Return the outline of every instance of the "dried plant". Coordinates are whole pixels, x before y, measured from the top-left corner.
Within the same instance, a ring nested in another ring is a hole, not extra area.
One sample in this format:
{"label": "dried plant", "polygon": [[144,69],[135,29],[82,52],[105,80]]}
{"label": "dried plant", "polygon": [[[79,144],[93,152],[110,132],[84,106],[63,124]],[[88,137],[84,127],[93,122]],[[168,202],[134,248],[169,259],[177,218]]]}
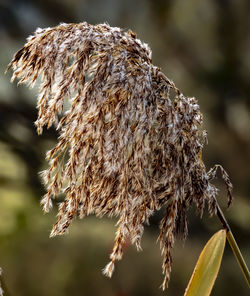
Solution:
{"label": "dried plant", "polygon": [[14,70],[12,81],[16,78],[32,87],[39,76],[41,80],[37,107],[38,109],[37,130],[40,135],[44,126],[55,125],[59,133],[58,144],[46,154],[50,167],[41,173],[48,192],[41,201],[44,211],[48,212],[52,206],[52,200],[61,193],[65,194],[64,201],[59,204],[58,218],[51,232],[51,236],[64,234],[75,216],[83,217],[90,214],[114,216],[119,216],[118,227],[110,262],[103,271],[106,275],[111,276],[114,269],[114,262],[122,258],[125,240],[130,240],[140,250],[144,225],[155,211],[165,207],[165,215],[160,224],[159,242],[163,257],[162,265],[164,277],[162,287],[165,288],[169,279],[172,261],[170,252],[177,232],[182,232],[185,238],[187,234],[187,223],[186,212],[193,202],[202,216],[206,202],[211,215],[216,212],[216,198],[217,190],[210,182],[215,175],[217,168],[220,168],[228,189],[228,204],[232,203],[231,186],[228,176],[221,166],[216,166],[208,173],[202,160],[202,151],[206,138],[206,132],[201,130],[202,116],[195,98],[186,98],[160,70],[151,63],[151,49],[138,39],[135,33],[103,24],[93,26],[86,23],[78,24],[61,24],[55,28],[39,29],[28,40],[24,47],[16,53],[9,66]]}

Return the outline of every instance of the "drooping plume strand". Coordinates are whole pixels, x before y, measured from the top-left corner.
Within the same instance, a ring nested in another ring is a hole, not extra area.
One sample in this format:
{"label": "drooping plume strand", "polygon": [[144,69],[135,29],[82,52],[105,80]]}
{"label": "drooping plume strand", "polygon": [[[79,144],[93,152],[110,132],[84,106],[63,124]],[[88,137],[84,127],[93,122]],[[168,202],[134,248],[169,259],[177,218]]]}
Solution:
{"label": "drooping plume strand", "polygon": [[[161,221],[159,240],[163,258],[164,289],[169,279],[172,259],[170,252],[173,246],[176,233],[180,230],[187,236],[186,211],[193,202],[202,214],[206,202],[212,215],[216,210],[216,189],[209,181],[215,175],[217,166],[208,173],[201,158],[203,146],[205,142],[205,132],[201,131],[202,117],[196,99],[185,97],[165,75],[151,63],[151,51],[147,44],[141,42],[133,32],[111,27],[106,24],[95,25],[81,24],[61,24],[55,28],[38,29],[28,40],[24,47],[17,52],[9,66],[14,70],[12,81],[16,78],[32,87],[39,76],[41,81],[37,104],[38,116],[36,123],[38,133],[41,134],[44,126],[55,125],[59,133],[58,144],[46,154],[50,167],[41,173],[48,192],[41,201],[44,211],[48,212],[52,206],[52,200],[62,193],[66,196],[59,207],[57,220],[51,232],[51,236],[63,234],[76,216],[83,217],[90,214],[114,216],[118,216],[118,227],[110,262],[103,271],[110,277],[114,269],[114,261],[122,259],[124,243],[129,240],[140,250],[144,226],[155,211],[165,206],[165,215]],[[231,202],[231,184],[226,173],[221,170],[228,186],[229,202]]]}

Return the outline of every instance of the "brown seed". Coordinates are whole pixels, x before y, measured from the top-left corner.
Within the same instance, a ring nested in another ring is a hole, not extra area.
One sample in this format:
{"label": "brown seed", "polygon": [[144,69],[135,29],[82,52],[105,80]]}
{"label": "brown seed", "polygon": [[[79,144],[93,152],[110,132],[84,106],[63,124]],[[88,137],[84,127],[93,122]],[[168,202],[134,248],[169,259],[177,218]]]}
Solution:
{"label": "brown seed", "polygon": [[[222,176],[227,185],[230,205],[232,187],[226,172],[219,165],[207,172],[202,160],[201,155],[205,141],[204,132],[201,128],[202,118],[196,99],[185,97],[175,85],[160,70],[151,63],[151,51],[147,44],[141,42],[133,32],[110,27],[106,24],[92,26],[86,23],[78,24],[61,24],[55,28],[38,29],[21,50],[16,53],[8,68],[12,67],[14,71],[12,81],[16,78],[32,87],[38,76],[42,78],[38,98],[38,117],[36,124],[38,133],[41,134],[44,126],[55,125],[59,133],[58,144],[48,152],[46,158],[51,166],[42,175],[48,192],[41,202],[46,213],[52,205],[51,199],[62,193],[66,195],[58,210],[57,220],[51,232],[51,236],[63,234],[76,216],[83,217],[90,214],[114,216],[119,216],[118,227],[110,262],[103,271],[110,277],[114,269],[114,262],[122,258],[124,242],[130,240],[139,250],[144,227],[155,210],[165,207],[166,213],[161,222],[159,240],[163,258],[164,290],[169,280],[172,261],[170,251],[173,246],[176,233],[181,229],[185,238],[187,234],[186,212],[192,202],[196,205],[201,215],[207,202],[210,214],[215,214],[217,189],[209,182],[215,175],[217,168],[221,168]],[[64,111],[66,101],[70,106]]]}

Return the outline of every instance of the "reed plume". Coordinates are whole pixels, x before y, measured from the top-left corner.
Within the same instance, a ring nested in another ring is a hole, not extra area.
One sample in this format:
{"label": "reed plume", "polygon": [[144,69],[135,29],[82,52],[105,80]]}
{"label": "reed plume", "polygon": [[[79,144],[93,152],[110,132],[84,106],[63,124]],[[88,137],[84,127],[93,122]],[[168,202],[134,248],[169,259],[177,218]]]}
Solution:
{"label": "reed plume", "polygon": [[170,79],[166,77],[159,68],[152,64],[150,47],[138,39],[135,33],[104,24],[90,25],[85,22],[78,24],[61,24],[55,28],[37,29],[33,36],[29,37],[24,47],[16,53],[8,68],[12,67],[14,71],[12,81],[16,78],[32,87],[40,76],[41,82],[37,103],[38,115],[36,123],[38,134],[42,133],[44,126],[55,126],[59,134],[58,142],[54,148],[47,152],[49,167],[42,175],[47,191],[41,202],[44,211],[48,212],[52,206],[52,200],[62,193],[66,196],[59,206],[57,221],[51,230],[51,236],[64,234],[75,217],[82,218],[89,214],[115,216],[119,217],[113,250],[110,256],[110,263],[103,269],[106,275],[111,276],[114,269],[114,261],[122,259],[124,243],[128,240],[140,250],[144,226],[155,211],[165,208],[165,215],[160,224],[159,242],[163,258],[162,266],[164,277],[162,288],[166,287],[169,280],[172,260],[170,252],[177,232],[181,231],[186,238],[187,233],[187,223],[186,212],[193,202],[202,216],[206,203],[211,215],[216,212],[216,199],[217,189],[210,182],[215,175],[217,168],[221,168],[222,174],[228,189],[228,205],[232,201],[231,191],[232,187],[227,174],[220,165],[207,171],[202,160],[202,150],[206,140],[206,132],[202,130],[202,116],[196,99],[185,97]]}

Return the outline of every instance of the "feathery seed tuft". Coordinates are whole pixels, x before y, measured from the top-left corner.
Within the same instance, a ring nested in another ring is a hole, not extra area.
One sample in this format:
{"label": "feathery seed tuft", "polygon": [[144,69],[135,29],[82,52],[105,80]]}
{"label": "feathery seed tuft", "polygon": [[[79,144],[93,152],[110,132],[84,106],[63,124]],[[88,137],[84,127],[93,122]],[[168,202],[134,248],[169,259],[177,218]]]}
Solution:
{"label": "feathery seed tuft", "polygon": [[[103,273],[111,277],[114,269],[114,261],[122,259],[124,243],[129,240],[140,250],[144,226],[155,211],[165,207],[165,215],[160,224],[159,242],[163,257],[162,267],[164,276],[163,289],[167,286],[170,275],[172,260],[170,251],[174,244],[176,233],[182,231],[185,238],[187,234],[187,220],[186,213],[191,203],[195,203],[201,215],[207,202],[211,216],[216,212],[216,198],[217,190],[210,182],[219,167],[228,189],[229,205],[232,199],[231,194],[232,186],[227,174],[221,166],[215,166],[208,173],[202,160],[202,150],[206,140],[206,134],[201,128],[202,116],[196,99],[185,97],[174,84],[162,73],[160,69],[152,64],[150,47],[139,40],[133,32],[111,27],[107,24],[91,25],[85,22],[78,24],[61,24],[57,27],[37,30],[34,35],[29,37],[24,47],[16,53],[8,68],[12,67],[14,71],[12,81],[16,78],[32,88],[39,75],[42,79],[38,97],[38,117],[36,123],[38,135],[42,133],[44,126],[50,127],[54,125],[59,133],[58,144],[46,154],[50,167],[41,174],[48,191],[41,201],[44,211],[48,212],[52,206],[52,200],[62,193],[66,196],[59,206],[57,221],[51,230],[51,236],[64,234],[74,218],[94,214],[100,217],[104,215],[119,217],[115,240],[109,263]],[[70,106],[65,108],[65,101]]]}

